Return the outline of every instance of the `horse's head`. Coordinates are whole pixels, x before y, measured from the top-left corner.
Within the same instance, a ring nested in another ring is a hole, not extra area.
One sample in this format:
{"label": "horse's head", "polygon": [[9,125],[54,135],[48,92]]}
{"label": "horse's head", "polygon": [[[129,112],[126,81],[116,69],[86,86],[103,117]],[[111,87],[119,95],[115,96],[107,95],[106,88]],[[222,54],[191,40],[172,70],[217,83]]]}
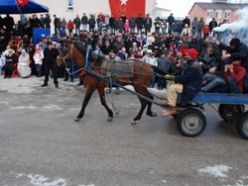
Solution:
{"label": "horse's head", "polygon": [[78,41],[76,41],[71,45],[70,56],[67,56],[73,58],[74,58],[77,64],[77,65],[82,66],[83,66],[85,61],[87,50],[87,45],[85,43]]}

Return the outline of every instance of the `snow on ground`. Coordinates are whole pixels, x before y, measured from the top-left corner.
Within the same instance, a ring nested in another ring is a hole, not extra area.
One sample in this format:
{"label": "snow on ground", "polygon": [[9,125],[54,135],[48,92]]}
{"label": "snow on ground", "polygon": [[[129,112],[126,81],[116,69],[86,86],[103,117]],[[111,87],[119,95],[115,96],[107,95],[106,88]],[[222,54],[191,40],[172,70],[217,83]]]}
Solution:
{"label": "snow on ground", "polygon": [[234,185],[225,185],[228,186],[248,186],[248,176],[241,176],[236,182]]}
{"label": "snow on ground", "polygon": [[227,173],[233,168],[226,165],[216,165],[214,166],[209,166],[198,170],[199,173],[203,173],[208,174],[215,177],[216,178],[225,178],[227,177],[226,173]]}
{"label": "snow on ground", "polygon": [[62,108],[61,107],[57,105],[51,105],[53,104],[42,107],[42,109],[49,111],[50,110],[54,111],[57,110],[62,110]]}
{"label": "snow on ground", "polygon": [[[3,79],[2,75],[1,77],[0,75],[0,91],[7,91],[8,93],[19,94],[24,94],[22,93],[29,94],[37,91],[37,88],[40,88],[44,81],[44,77],[39,78],[34,76],[32,76],[28,78],[17,78]],[[70,82],[65,82],[61,79],[59,79],[59,87],[61,87],[61,89],[56,90],[58,91],[62,91],[70,89],[72,90],[77,83],[77,82],[72,83]],[[48,85],[50,87],[54,87],[53,80],[54,79],[50,79]],[[65,90],[65,86],[67,87]]]}
{"label": "snow on ground", "polygon": [[[49,178],[42,175],[28,174],[19,173],[16,177],[18,179],[28,179],[29,183],[33,185],[34,186],[68,186],[71,184],[68,184],[66,180],[63,178],[58,178],[54,180],[52,180]],[[84,185],[80,184],[77,186],[94,186],[94,184]]]}
{"label": "snow on ground", "polygon": [[27,93],[27,94],[31,93],[35,91],[35,87],[36,87],[40,86],[42,82],[41,78],[33,77],[27,78],[29,79],[18,78],[2,79],[4,78],[0,76],[0,91],[6,91],[9,93],[14,93],[18,94]]}

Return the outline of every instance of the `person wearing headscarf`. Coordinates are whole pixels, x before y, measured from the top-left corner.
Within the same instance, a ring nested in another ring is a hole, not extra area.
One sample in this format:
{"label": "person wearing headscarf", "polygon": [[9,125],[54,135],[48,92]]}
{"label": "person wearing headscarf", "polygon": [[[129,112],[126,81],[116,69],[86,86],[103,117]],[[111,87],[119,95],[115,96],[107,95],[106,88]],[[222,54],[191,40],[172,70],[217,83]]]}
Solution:
{"label": "person wearing headscarf", "polygon": [[6,51],[4,53],[6,57],[6,63],[4,67],[4,78],[11,78],[15,65],[18,61],[18,57],[15,53],[15,51],[8,46]]}
{"label": "person wearing headscarf", "polygon": [[189,49],[186,49],[184,53],[184,57],[186,62],[186,66],[185,67],[182,71],[180,75],[175,76],[169,75],[165,75],[165,79],[171,81],[169,82],[168,83],[167,90],[167,94],[168,100],[163,101],[162,104],[163,104],[168,108],[162,114],[162,116],[170,116],[174,114],[176,114],[176,109],[178,94],[181,93],[182,95],[181,94],[180,104],[184,105],[191,101],[200,90],[200,89],[202,85],[202,72],[201,68],[196,60],[198,56],[198,52],[193,48]]}
{"label": "person wearing headscarf", "polygon": [[29,54],[24,50],[26,49],[22,49],[21,52],[21,56],[20,54],[19,59],[17,69],[20,76],[20,77],[25,78],[30,76],[31,74],[30,62],[30,58]]}
{"label": "person wearing headscarf", "polygon": [[42,74],[42,67],[44,56],[43,50],[41,48],[39,44],[37,44],[35,48],[35,52],[33,56],[34,61],[36,68],[36,74],[39,78]]}

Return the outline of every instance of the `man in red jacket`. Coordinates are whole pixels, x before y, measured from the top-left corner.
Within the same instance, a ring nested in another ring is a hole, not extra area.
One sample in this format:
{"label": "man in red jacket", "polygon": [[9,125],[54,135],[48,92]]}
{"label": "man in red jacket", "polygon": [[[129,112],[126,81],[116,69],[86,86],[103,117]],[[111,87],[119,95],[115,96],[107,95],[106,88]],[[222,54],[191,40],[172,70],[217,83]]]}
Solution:
{"label": "man in red jacket", "polygon": [[242,66],[241,65],[241,58],[238,56],[233,56],[232,59],[232,64],[228,65],[225,66],[225,72],[224,76],[226,79],[228,87],[231,93],[241,93],[243,92],[243,88],[244,78],[246,74],[246,69]]}

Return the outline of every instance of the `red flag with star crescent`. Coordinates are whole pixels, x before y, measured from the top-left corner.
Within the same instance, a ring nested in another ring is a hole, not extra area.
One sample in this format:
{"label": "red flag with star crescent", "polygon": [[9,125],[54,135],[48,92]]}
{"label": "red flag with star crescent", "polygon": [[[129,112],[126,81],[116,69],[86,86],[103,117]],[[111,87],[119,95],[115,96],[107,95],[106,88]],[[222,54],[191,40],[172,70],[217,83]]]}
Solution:
{"label": "red flag with star crescent", "polygon": [[144,17],[145,16],[146,0],[109,0],[109,3],[111,12],[115,17],[120,18],[120,17],[123,13],[127,16],[126,17],[130,18],[131,16],[138,17],[139,13],[140,14]]}
{"label": "red flag with star crescent", "polygon": [[23,7],[28,5],[29,1],[30,0],[16,0],[16,2],[19,6],[23,6]]}

